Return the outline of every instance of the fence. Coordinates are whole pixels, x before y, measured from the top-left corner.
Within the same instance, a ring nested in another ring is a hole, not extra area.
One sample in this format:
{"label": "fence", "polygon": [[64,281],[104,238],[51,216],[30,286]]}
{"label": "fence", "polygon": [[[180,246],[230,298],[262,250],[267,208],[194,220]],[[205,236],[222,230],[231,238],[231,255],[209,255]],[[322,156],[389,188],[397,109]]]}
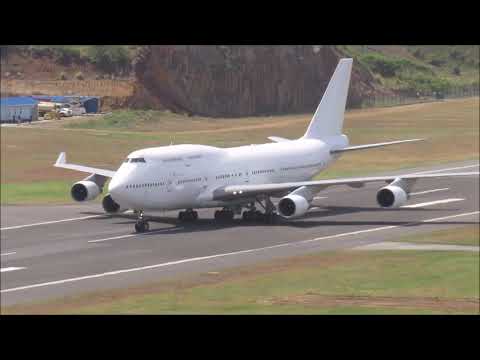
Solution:
{"label": "fence", "polygon": [[75,95],[98,96],[127,97],[133,95],[134,86],[132,81],[126,80],[39,80],[24,80],[2,79],[1,84],[1,94],[18,94],[41,95]]}
{"label": "fence", "polygon": [[429,92],[419,93],[415,96],[411,96],[399,94],[395,95],[377,95],[363,99],[360,105],[351,108],[385,107],[392,106],[405,105],[426,102],[438,101],[444,99],[470,97],[479,96],[479,85],[469,85],[471,86],[452,87],[444,91],[436,92]]}

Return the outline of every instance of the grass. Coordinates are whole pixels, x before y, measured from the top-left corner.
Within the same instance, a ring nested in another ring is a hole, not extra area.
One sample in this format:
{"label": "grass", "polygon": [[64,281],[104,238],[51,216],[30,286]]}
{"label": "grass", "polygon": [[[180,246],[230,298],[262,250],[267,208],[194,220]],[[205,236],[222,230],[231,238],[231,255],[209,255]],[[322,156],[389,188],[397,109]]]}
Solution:
{"label": "grass", "polygon": [[25,183],[11,183],[2,184],[1,189],[1,204],[42,204],[66,202],[72,201],[70,197],[70,191],[71,183],[64,181],[41,181],[43,182]]}
{"label": "grass", "polygon": [[[203,274],[168,282],[145,285],[141,287],[88,294],[39,304],[19,305],[2,309],[4,314],[24,313],[125,314],[410,314],[479,313],[479,253],[398,251],[372,252],[337,251],[279,260],[254,266],[226,270],[216,274]],[[433,243],[439,241],[445,235],[440,231],[429,234]],[[449,236],[459,244],[464,236],[449,231]]]}
{"label": "grass", "polygon": [[420,243],[450,244],[457,245],[480,246],[480,229],[478,224],[474,225],[470,225],[446,230],[441,230],[430,233],[398,238],[394,241]]}
{"label": "grass", "polygon": [[[1,179],[2,187],[9,184],[2,192],[2,205],[7,198],[14,205],[18,199],[28,202],[28,192],[34,192],[34,187],[51,182],[62,182],[69,183],[82,179],[82,174],[71,171],[51,167],[61,150],[67,152],[68,161],[115,170],[129,152],[146,147],[185,143],[206,144],[223,147],[268,142],[267,137],[273,135],[294,139],[303,135],[312,114],[301,115],[266,117],[254,117],[238,119],[215,119],[183,116],[166,112],[144,111],[120,111],[102,119],[59,122],[28,128],[1,128],[1,154],[2,158]],[[317,178],[364,175],[420,166],[475,159],[479,159],[479,98],[472,98],[388,108],[356,110],[347,113],[344,128],[352,144],[363,144],[392,140],[425,137],[428,141],[346,154]],[[50,202],[70,201],[68,195],[61,197],[57,191],[59,186],[43,199]]]}

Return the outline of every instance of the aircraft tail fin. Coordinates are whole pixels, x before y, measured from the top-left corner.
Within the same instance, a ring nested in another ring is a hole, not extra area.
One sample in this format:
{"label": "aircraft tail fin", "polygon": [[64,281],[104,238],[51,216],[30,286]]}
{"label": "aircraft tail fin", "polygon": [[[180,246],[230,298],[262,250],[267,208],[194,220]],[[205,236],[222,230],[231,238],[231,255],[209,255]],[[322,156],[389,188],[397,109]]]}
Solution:
{"label": "aircraft tail fin", "polygon": [[303,138],[321,139],[327,137],[341,135],[343,126],[345,108],[348,94],[353,59],[349,58],[342,58],[339,62],[316,111]]}

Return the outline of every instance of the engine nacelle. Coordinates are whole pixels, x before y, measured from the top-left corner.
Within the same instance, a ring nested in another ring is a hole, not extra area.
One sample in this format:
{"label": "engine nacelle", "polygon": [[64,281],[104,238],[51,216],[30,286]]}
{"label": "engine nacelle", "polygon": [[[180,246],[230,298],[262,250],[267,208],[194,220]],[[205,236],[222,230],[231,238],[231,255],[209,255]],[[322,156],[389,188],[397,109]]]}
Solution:
{"label": "engine nacelle", "polygon": [[103,198],[102,203],[103,209],[108,213],[117,213],[126,211],[127,209],[122,208],[118,203],[114,201],[110,194],[108,194]]}
{"label": "engine nacelle", "polygon": [[405,204],[408,199],[408,195],[406,191],[402,188],[398,186],[393,185],[389,185],[382,188],[377,192],[377,200],[378,204],[382,207],[388,208],[389,207],[396,208]]}
{"label": "engine nacelle", "polygon": [[305,214],[308,210],[310,206],[310,202],[304,197],[300,195],[296,194],[289,194],[281,199],[278,204],[278,210],[280,215],[286,218],[292,218],[301,216]]}
{"label": "engine nacelle", "polygon": [[95,199],[101,192],[101,188],[93,181],[84,180],[76,183],[72,186],[71,191],[71,195],[74,200],[80,202],[85,201],[89,201]]}

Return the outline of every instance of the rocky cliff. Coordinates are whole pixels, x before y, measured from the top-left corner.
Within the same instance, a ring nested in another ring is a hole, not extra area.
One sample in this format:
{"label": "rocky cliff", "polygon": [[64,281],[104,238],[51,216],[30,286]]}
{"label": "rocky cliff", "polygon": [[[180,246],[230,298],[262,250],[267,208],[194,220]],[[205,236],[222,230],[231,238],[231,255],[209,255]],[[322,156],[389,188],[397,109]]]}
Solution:
{"label": "rocky cliff", "polygon": [[[310,46],[178,46],[147,46],[139,54],[134,67],[138,83],[135,95],[131,98],[131,105],[135,107],[153,107],[159,109],[169,108],[174,111],[197,115],[231,117],[256,115],[313,112],[318,104],[339,59],[344,56],[337,47],[320,45]],[[349,98],[347,106],[352,106],[375,91],[374,80],[369,71],[362,71],[362,67],[357,64],[353,69]]]}

